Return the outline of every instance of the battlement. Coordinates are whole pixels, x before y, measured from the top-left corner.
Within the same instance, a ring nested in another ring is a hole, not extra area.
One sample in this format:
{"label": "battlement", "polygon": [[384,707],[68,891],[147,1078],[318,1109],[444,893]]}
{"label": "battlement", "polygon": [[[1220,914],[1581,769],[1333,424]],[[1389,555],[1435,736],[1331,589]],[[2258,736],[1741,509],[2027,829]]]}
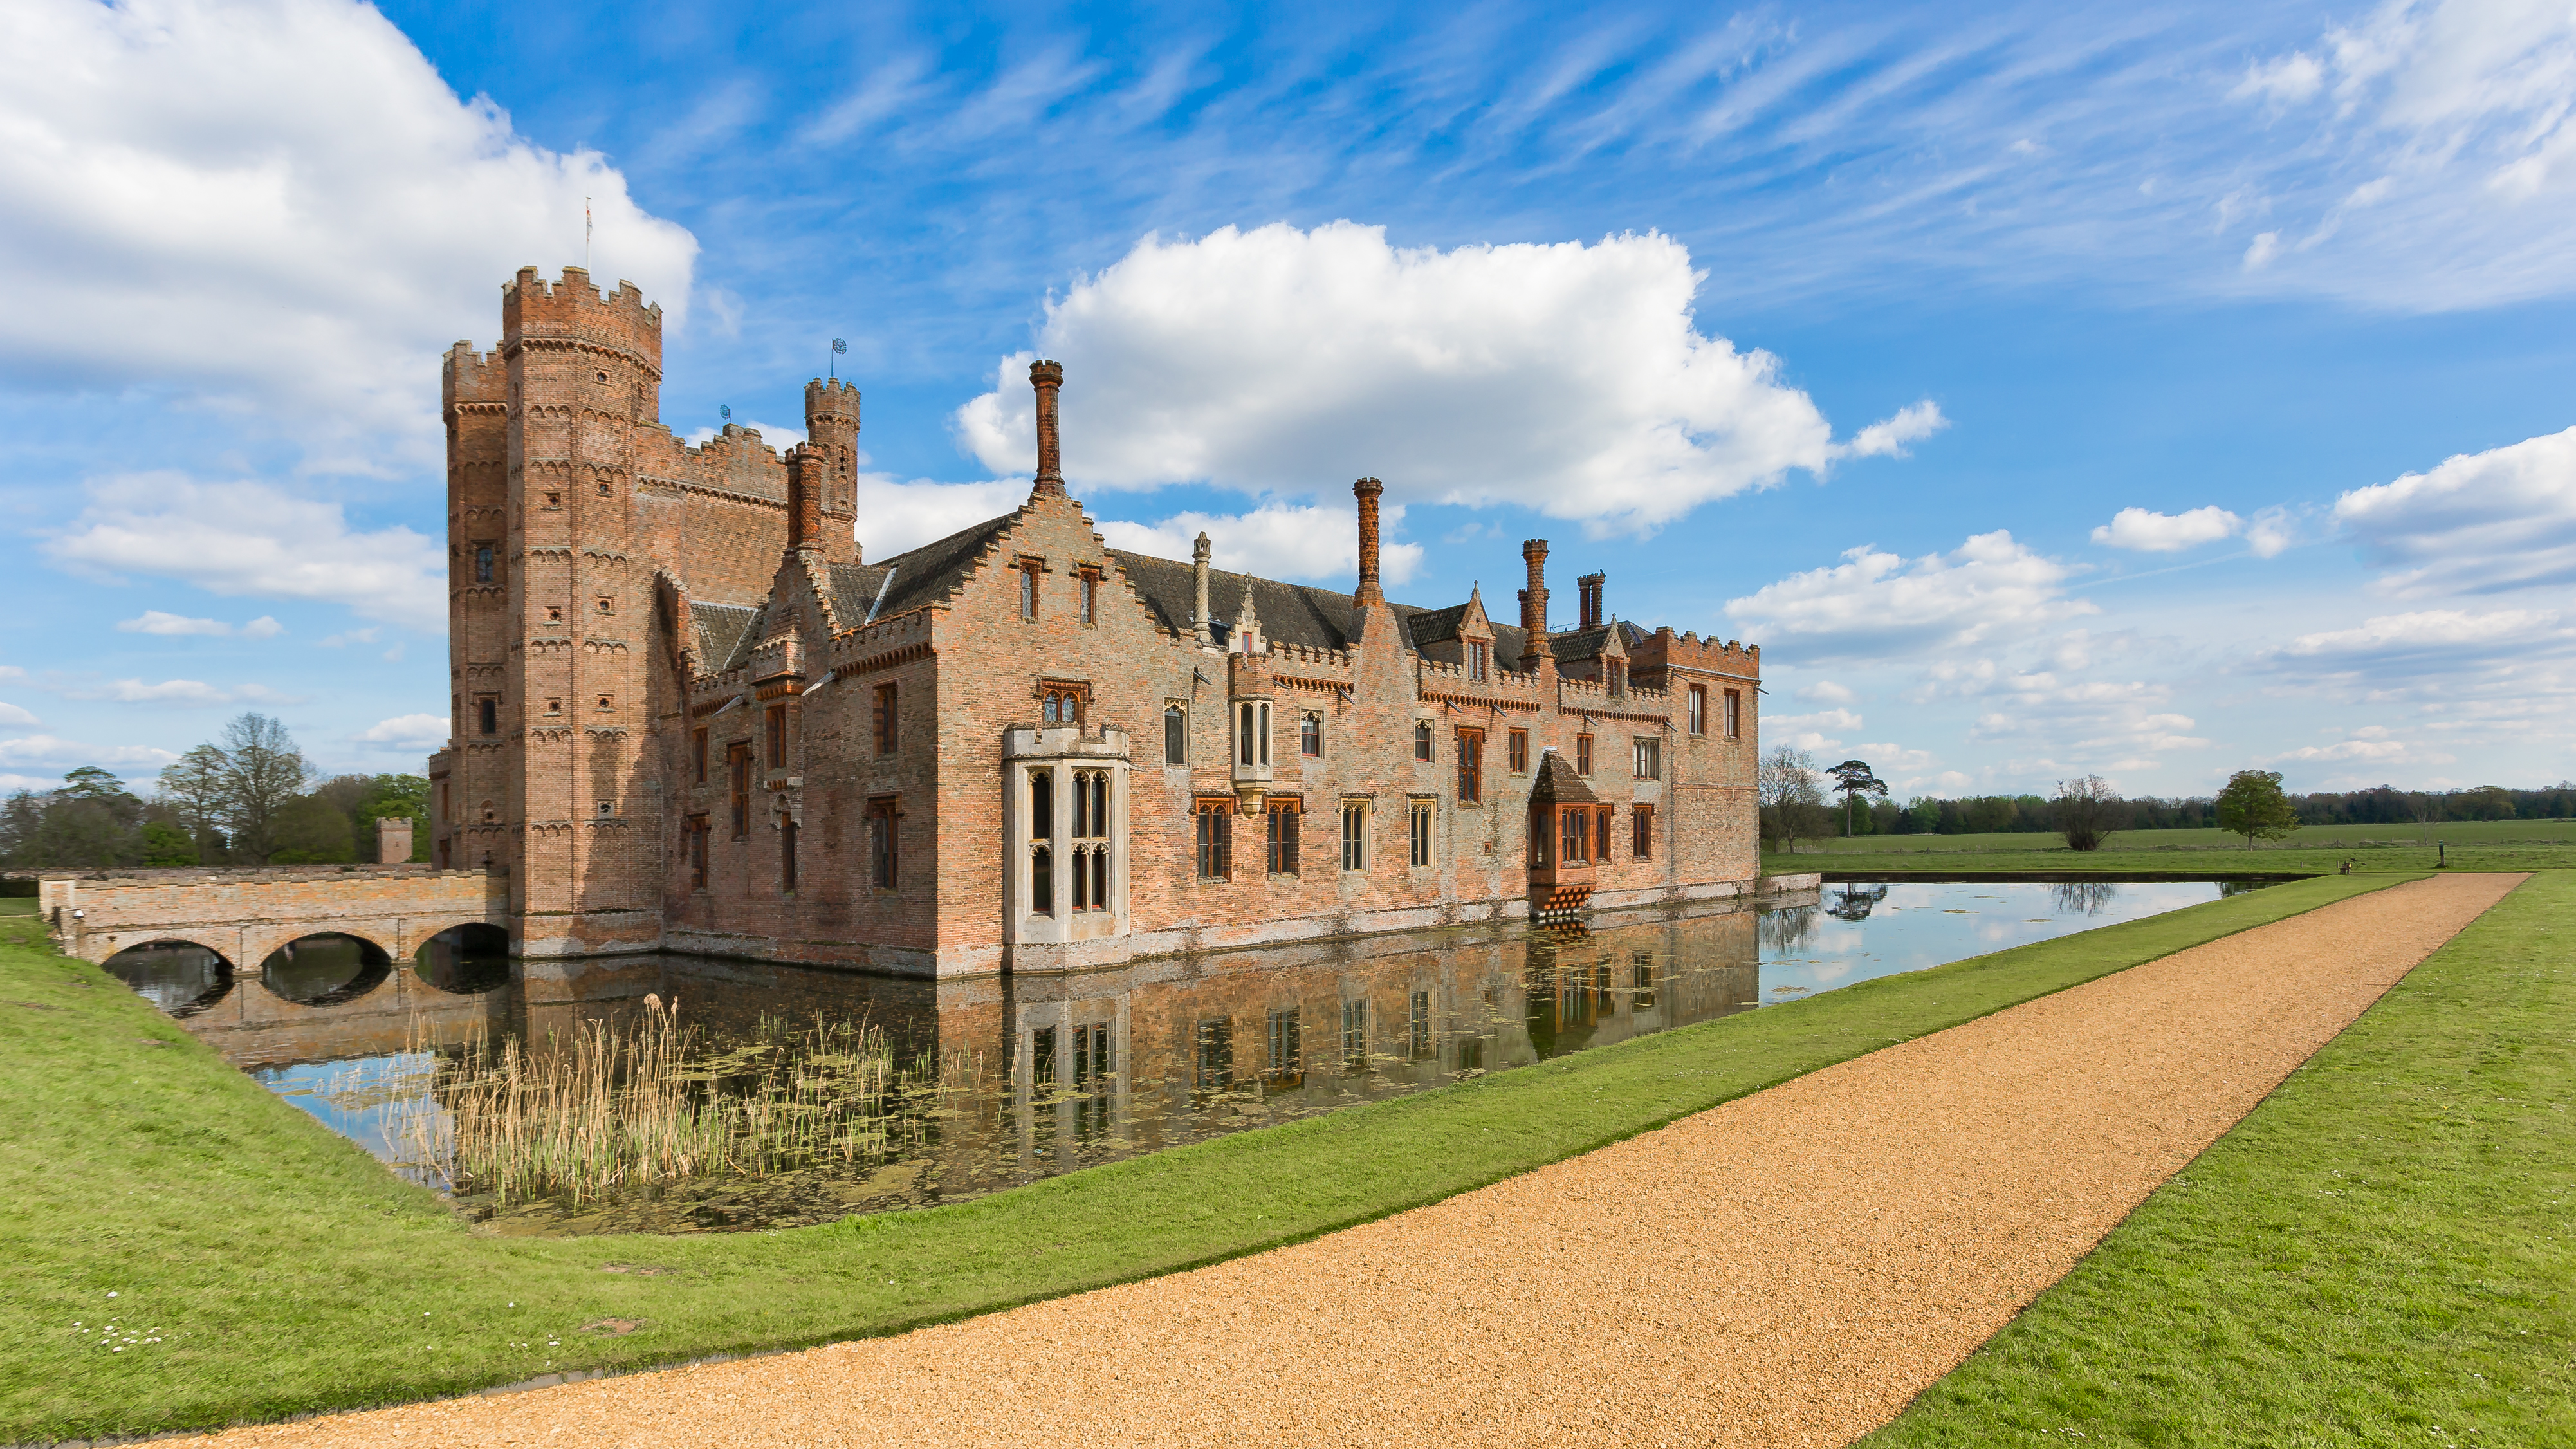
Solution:
{"label": "battlement", "polygon": [[592,285],[586,268],[566,267],[560,281],[549,283],[531,266],[521,268],[513,282],[503,284],[503,349],[533,338],[582,342],[636,355],[658,374],[661,366],[662,312],[658,304],[647,304],[634,282],[621,280],[616,291],[604,295]]}
{"label": "battlement", "polygon": [[1353,667],[1353,655],[1347,651],[1338,651],[1317,647],[1270,641],[1269,655],[1274,667],[1295,664],[1301,666],[1316,666],[1347,671]]}
{"label": "battlement", "polygon": [[498,347],[488,353],[475,350],[469,340],[458,340],[442,358],[442,412],[450,417],[458,404],[506,404],[508,393],[507,367]]}
{"label": "battlement", "polygon": [[808,418],[829,417],[846,420],[854,429],[860,424],[860,391],[848,381],[833,379],[813,379],[806,385],[805,406]]}
{"label": "battlement", "polygon": [[1759,645],[1744,645],[1731,639],[1722,642],[1713,636],[1704,640],[1693,631],[1679,634],[1667,625],[1630,649],[1631,671],[1678,669],[1739,677],[1759,677]]}

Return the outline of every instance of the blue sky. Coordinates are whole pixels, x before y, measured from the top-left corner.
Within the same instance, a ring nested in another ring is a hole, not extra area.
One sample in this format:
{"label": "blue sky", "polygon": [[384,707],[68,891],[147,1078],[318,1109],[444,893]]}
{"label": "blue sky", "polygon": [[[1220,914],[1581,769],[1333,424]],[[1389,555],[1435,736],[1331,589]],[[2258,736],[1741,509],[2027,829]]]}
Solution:
{"label": "blue sky", "polygon": [[2255,764],[2302,788],[2547,783],[2576,773],[2576,415],[2576,24],[2563,4],[2033,6],[1535,7],[1380,10],[467,6],[29,2],[0,17],[2,229],[0,587],[17,626],[0,643],[0,785],[40,785],[85,762],[145,776],[246,706],[279,714],[326,769],[409,770],[444,737],[443,540],[435,355],[454,339],[495,340],[501,280],[581,260],[581,198],[593,199],[595,274],[636,279],[669,315],[663,418],[689,434],[729,407],[783,445],[834,336],[867,399],[867,548],[879,556],[1006,507],[1026,490],[1025,353],[1065,361],[1067,472],[1114,542],[1176,554],[1204,526],[1223,564],[1348,585],[1350,478],[1388,480],[1398,597],[1440,605],[1480,583],[1508,617],[1522,537],[1549,536],[1562,617],[1575,574],[1606,568],[1615,612],[1765,646],[1765,739],[1869,760],[1905,794],[2029,789],[2097,770],[2131,793],[2198,793]]}

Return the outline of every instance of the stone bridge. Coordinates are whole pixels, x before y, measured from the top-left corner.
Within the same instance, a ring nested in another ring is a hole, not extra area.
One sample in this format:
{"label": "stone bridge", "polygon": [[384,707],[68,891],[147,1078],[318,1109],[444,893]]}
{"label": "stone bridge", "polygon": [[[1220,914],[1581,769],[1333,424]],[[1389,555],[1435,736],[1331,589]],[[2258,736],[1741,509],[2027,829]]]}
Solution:
{"label": "stone bridge", "polygon": [[157,941],[185,941],[217,952],[239,973],[256,973],[270,953],[300,937],[339,932],[367,940],[400,964],[434,935],[461,924],[508,926],[509,892],[505,873],[480,869],[440,870],[428,865],[396,865],[45,871],[39,874],[38,906],[50,932],[64,952],[101,964],[120,950]]}

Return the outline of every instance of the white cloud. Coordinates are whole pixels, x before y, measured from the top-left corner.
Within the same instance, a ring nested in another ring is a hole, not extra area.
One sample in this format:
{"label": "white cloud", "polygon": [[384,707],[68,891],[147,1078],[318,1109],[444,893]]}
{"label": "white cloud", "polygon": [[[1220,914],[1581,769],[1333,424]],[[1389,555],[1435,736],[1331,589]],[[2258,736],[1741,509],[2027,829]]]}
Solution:
{"label": "white cloud", "polygon": [[2274,558],[2298,541],[2296,527],[2289,510],[2283,507],[2272,507],[2258,511],[2244,532],[2250,550],[2257,558]]}
{"label": "white cloud", "polygon": [[686,308],[696,243],[687,231],[639,211],[621,174],[594,152],[556,153],[529,143],[488,100],[460,101],[408,39],[373,6],[332,0],[221,5],[202,0],[18,0],[0,11],[0,213],[0,274],[13,284],[0,320],[0,367],[46,384],[106,388],[169,382],[210,401],[278,407],[317,445],[347,444],[334,466],[381,468],[387,438],[422,457],[438,446],[434,354],[463,330],[496,326],[496,288],[526,262],[554,265],[581,256],[584,197],[596,215],[595,274],[636,278],[675,324]]}
{"label": "white cloud", "polygon": [[1854,691],[1840,684],[1830,681],[1819,681],[1796,689],[1794,697],[1803,702],[1834,705],[1846,705],[1856,702],[1858,697]]}
{"label": "white cloud", "polygon": [[0,771],[0,794],[13,793],[20,791],[43,792],[57,787],[61,782],[58,777],[27,775]]}
{"label": "white cloud", "polygon": [[40,720],[31,712],[20,706],[0,700],[0,726],[25,726],[32,727],[40,724]]}
{"label": "white cloud", "polygon": [[2576,427],[2478,453],[2455,455],[2429,471],[2342,494],[2334,505],[2334,518],[2346,535],[2361,543],[2374,563],[2394,569],[2381,583],[2402,597],[2484,593],[2576,582]]}
{"label": "white cloud", "polygon": [[2556,611],[2502,610],[2480,613],[2461,610],[2429,610],[2370,618],[2357,628],[2309,633],[2258,656],[2258,662],[2287,672],[2337,674],[2362,672],[2419,674],[2489,668],[2499,661],[2556,655],[2576,650],[2576,627]]}
{"label": "white cloud", "polygon": [[106,478],[89,483],[89,505],[69,529],[48,540],[44,550],[60,561],[106,571],[175,578],[224,595],[318,600],[343,604],[359,614],[427,629],[443,628],[446,612],[444,552],[437,541],[401,526],[363,533],[350,530],[340,504],[294,496],[268,483],[252,481],[203,483],[165,472]]}
{"label": "white cloud", "polygon": [[[1357,524],[1355,508],[1299,504],[1270,500],[1247,514],[1229,516],[1184,512],[1150,525],[1116,520],[1099,522],[1100,533],[1116,548],[1182,561],[1192,558],[1195,536],[1204,530],[1210,537],[1212,563],[1215,568],[1276,578],[1334,583],[1346,589],[1356,586]],[[1408,582],[1425,556],[1421,544],[1381,542],[1382,581],[1391,588]],[[1382,509],[1382,538],[1402,522],[1402,506]]]}
{"label": "white cloud", "polygon": [[[1385,480],[1391,501],[1514,502],[1605,530],[1654,528],[1714,498],[1780,482],[1792,469],[1821,474],[1841,452],[1811,398],[1778,380],[1778,359],[1698,332],[1691,305],[1701,279],[1682,244],[1654,233],[1557,244],[1394,249],[1380,228],[1339,222],[1304,232],[1282,223],[1174,242],[1148,235],[1122,260],[1049,302],[1038,347],[1068,366],[1062,425],[1066,474],[1077,489],[1147,488],[1195,480],[1261,494],[1330,498],[1363,474]],[[994,390],[959,409],[955,421],[963,442],[988,468],[1025,472],[1033,466],[1033,407],[1024,352],[1001,362]],[[1867,450],[1889,452],[1938,426],[1939,411],[1926,402],[1864,432]]]}
{"label": "white cloud", "polygon": [[950,484],[923,481],[901,482],[882,474],[860,473],[856,479],[857,538],[866,558],[880,561],[1016,509],[1028,499],[1029,483],[1011,480]]}
{"label": "white cloud", "polygon": [[1950,423],[1935,403],[1925,400],[1905,407],[1889,418],[1865,427],[1840,451],[1847,456],[1906,456],[1906,445],[1930,436],[1946,428]]}
{"label": "white cloud", "polygon": [[1766,730],[1781,729],[1793,730],[1823,729],[1852,731],[1862,727],[1863,717],[1859,714],[1846,709],[1836,708],[1795,715],[1774,715],[1765,717],[1760,721]]}
{"label": "white cloud", "polygon": [[2242,518],[2213,504],[2172,516],[2135,506],[2120,510],[2110,524],[2096,527],[2090,537],[2096,545],[2143,552],[2178,552],[2235,535],[2244,527]]}
{"label": "white cloud", "polygon": [[449,737],[449,721],[443,716],[424,713],[414,713],[383,720],[355,736],[358,742],[420,752],[435,750],[445,744]]}
{"label": "white cloud", "polygon": [[1894,771],[1924,771],[1939,761],[1933,752],[1907,748],[1895,742],[1864,742],[1858,747],[1875,771],[1883,774]]}
{"label": "white cloud", "polygon": [[277,704],[302,702],[303,697],[286,695],[262,685],[248,684],[226,689],[195,680],[177,679],[148,684],[137,677],[102,685],[66,688],[62,693],[73,699],[190,706],[210,706],[249,702]]}
{"label": "white cloud", "polygon": [[11,665],[0,665],[0,680],[22,680],[28,677],[26,672],[22,667]]}
{"label": "white cloud", "polygon": [[44,734],[0,741],[0,765],[52,765],[71,769],[85,764],[105,767],[122,766],[142,766],[154,771],[178,757],[173,751],[147,746],[97,746]]}
{"label": "white cloud", "polygon": [[2316,59],[2302,51],[2268,62],[2259,62],[2249,67],[2247,75],[2230,95],[2237,99],[2260,97],[2279,103],[2297,103],[2313,97],[2323,87],[2324,69]]}
{"label": "white cloud", "polygon": [[2074,616],[2099,612],[2095,604],[2066,596],[2063,585],[2075,570],[2018,544],[2005,530],[1972,536],[1951,554],[1929,554],[1911,561],[1868,545],[1846,550],[1842,564],[1800,573],[1728,602],[1724,612],[1759,643],[1793,643],[1801,659],[1887,657],[1940,646],[1960,647],[2025,633]]}
{"label": "white cloud", "polygon": [[2248,272],[2259,271],[2268,265],[2277,255],[2280,249],[2281,234],[2277,229],[2257,234],[2248,246],[2242,258],[2242,268]]}
{"label": "white cloud", "polygon": [[318,647],[339,648],[354,644],[374,644],[383,632],[378,626],[337,632],[316,642]]}
{"label": "white cloud", "polygon": [[263,616],[237,627],[222,620],[181,616],[158,610],[146,610],[140,617],[118,622],[115,627],[120,631],[162,636],[207,636],[222,637],[236,635],[262,639],[274,637],[286,631],[273,617]]}

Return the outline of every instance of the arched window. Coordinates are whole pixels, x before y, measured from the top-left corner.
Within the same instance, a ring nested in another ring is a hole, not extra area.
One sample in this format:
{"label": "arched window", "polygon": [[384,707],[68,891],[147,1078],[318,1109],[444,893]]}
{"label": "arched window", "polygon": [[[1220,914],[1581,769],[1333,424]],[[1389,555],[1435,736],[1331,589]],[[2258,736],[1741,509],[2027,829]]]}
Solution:
{"label": "arched window", "polygon": [[1187,724],[1185,707],[1178,703],[1169,703],[1164,713],[1164,759],[1167,764],[1187,764]]}

